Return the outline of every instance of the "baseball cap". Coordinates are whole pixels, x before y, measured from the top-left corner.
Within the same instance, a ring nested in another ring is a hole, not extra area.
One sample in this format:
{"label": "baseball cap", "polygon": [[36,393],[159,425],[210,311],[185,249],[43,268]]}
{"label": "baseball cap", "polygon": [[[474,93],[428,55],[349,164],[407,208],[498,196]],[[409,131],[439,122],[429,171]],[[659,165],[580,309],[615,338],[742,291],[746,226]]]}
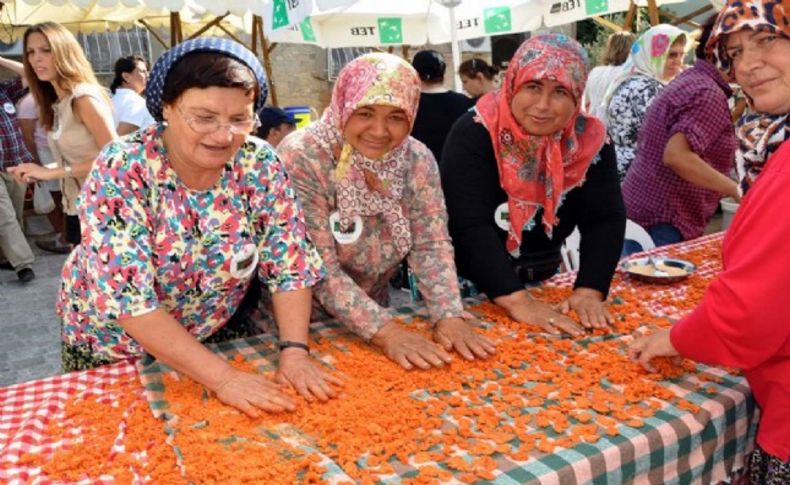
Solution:
{"label": "baseball cap", "polygon": [[295,125],[296,121],[292,115],[277,107],[271,106],[264,106],[258,113],[262,129],[267,130],[278,126],[284,123]]}
{"label": "baseball cap", "polygon": [[418,73],[420,78],[424,81],[442,80],[446,69],[446,63],[441,53],[434,50],[423,50],[416,53],[412,61],[412,65]]}

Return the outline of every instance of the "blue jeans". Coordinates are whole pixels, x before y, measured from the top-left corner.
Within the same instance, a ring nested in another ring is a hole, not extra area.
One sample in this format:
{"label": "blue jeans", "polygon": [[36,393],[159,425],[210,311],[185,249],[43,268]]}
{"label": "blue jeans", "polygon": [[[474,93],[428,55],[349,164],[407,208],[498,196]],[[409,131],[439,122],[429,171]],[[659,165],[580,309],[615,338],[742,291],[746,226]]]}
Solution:
{"label": "blue jeans", "polygon": [[[684,241],[682,234],[673,226],[667,223],[661,223],[647,228],[647,231],[653,240],[656,247],[664,246]],[[636,241],[625,239],[621,257],[623,257],[644,250]]]}

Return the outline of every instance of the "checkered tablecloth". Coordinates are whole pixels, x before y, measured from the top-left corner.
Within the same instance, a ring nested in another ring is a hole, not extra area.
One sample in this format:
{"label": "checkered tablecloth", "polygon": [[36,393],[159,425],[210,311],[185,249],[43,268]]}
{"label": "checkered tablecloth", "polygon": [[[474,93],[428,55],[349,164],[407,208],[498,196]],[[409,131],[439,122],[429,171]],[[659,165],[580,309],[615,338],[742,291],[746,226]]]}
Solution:
{"label": "checkered tablecloth", "polygon": [[[693,413],[667,402],[638,429],[618,423],[619,435],[605,436],[595,443],[581,443],[569,448],[559,448],[550,453],[533,452],[526,461],[517,461],[500,454],[492,455],[496,462],[495,478],[488,482],[500,485],[522,483],[542,484],[573,483],[714,483],[728,478],[733,471],[742,467],[744,458],[751,448],[756,427],[756,408],[744,378],[719,369],[698,365],[695,372],[661,383],[675,395],[699,406],[701,411]],[[83,373],[71,374],[0,389],[3,413],[0,419],[0,480],[15,483],[36,482],[37,471],[10,467],[22,452],[47,452],[58,447],[59,443],[49,443],[40,434],[47,420],[57,416],[65,401],[78,389],[100,388],[105,380],[135,372],[129,364],[120,364]],[[276,356],[271,336],[260,336],[211,346],[214,351],[230,358],[240,354],[262,371],[274,370]],[[139,373],[149,404],[156,414],[168,413],[169,405],[163,398],[165,389],[162,377],[167,370],[154,361],[140,361]],[[650,308],[658,314],[679,317],[682,312],[671,305],[672,300],[685,297],[686,285],[657,289],[654,296],[657,303]],[[720,244],[720,234],[676,246],[653,250],[652,254],[670,254],[679,258],[697,248]],[[394,474],[378,477],[384,483],[398,483],[403,479],[413,477],[425,463],[417,465],[411,459],[408,463],[393,462]],[[312,335],[329,342],[343,338],[346,331],[332,321],[313,324]],[[327,471],[323,478],[332,484],[349,479],[342,466],[322,455],[321,460]],[[627,340],[631,337],[614,335],[578,341],[574,351],[584,353],[587,345],[608,340]],[[423,306],[413,305],[397,309],[404,321],[426,315]],[[619,276],[611,293],[628,291],[636,282]],[[563,274],[552,279],[548,285],[565,286],[572,283],[574,274]],[[700,266],[697,277],[713,274],[718,270],[718,261]],[[292,436],[305,451],[321,452],[307,436],[302,441]],[[425,392],[416,388],[412,396],[423,399]],[[454,425],[450,416],[442,415],[445,424]],[[455,473],[448,483],[458,483],[459,476]],[[709,383],[715,381],[715,392],[709,392]],[[176,449],[179,454],[189,453],[189,449]],[[466,301],[471,304],[482,300],[477,298]],[[538,409],[524,408],[533,414]]]}

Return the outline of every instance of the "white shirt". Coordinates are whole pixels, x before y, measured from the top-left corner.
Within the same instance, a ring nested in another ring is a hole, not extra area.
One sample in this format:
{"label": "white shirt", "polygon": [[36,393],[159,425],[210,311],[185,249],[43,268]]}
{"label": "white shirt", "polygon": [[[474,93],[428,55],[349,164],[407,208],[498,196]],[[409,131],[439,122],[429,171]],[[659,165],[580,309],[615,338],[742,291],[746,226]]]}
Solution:
{"label": "white shirt", "polygon": [[133,90],[119,87],[116,91],[112,98],[113,112],[113,118],[116,129],[121,122],[134,125],[142,129],[156,122],[147,110],[145,99]]}
{"label": "white shirt", "polygon": [[590,71],[584,92],[583,107],[586,112],[606,122],[606,106],[603,106],[604,97],[610,85],[619,75],[624,66],[605,65],[596,67]]}

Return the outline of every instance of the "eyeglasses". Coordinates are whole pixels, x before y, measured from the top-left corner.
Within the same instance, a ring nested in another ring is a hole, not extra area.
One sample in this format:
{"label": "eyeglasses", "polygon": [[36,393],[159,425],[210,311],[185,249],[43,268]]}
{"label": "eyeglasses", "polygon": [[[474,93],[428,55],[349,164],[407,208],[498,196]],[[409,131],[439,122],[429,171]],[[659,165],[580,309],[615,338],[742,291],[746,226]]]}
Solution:
{"label": "eyeglasses", "polygon": [[176,106],[178,111],[188,126],[196,132],[202,134],[210,134],[216,132],[218,129],[227,127],[230,132],[235,135],[246,135],[261,126],[260,121],[256,113],[252,119],[237,121],[233,121],[229,123],[222,123],[215,117],[196,116],[188,117],[180,107]]}

